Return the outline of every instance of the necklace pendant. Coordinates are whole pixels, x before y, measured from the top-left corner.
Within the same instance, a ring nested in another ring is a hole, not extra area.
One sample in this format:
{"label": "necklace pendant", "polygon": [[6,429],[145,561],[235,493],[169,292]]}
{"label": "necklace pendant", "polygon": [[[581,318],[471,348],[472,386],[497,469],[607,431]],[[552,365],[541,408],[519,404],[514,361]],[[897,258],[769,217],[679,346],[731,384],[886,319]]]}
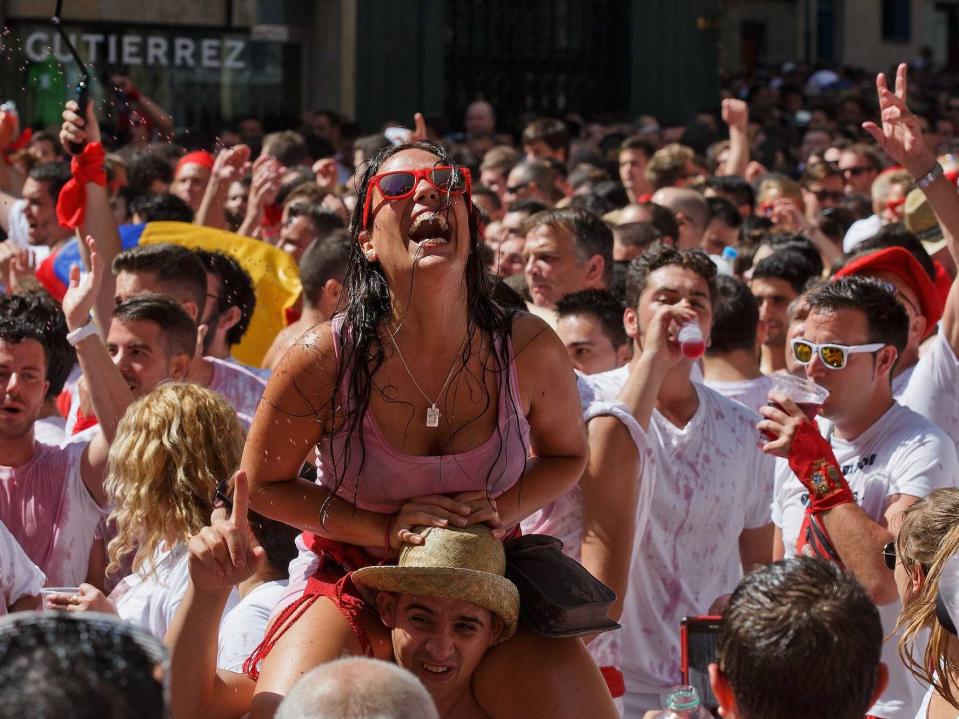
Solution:
{"label": "necklace pendant", "polygon": [[426,426],[430,428],[434,428],[439,427],[440,411],[435,404],[428,408],[427,407],[426,416]]}

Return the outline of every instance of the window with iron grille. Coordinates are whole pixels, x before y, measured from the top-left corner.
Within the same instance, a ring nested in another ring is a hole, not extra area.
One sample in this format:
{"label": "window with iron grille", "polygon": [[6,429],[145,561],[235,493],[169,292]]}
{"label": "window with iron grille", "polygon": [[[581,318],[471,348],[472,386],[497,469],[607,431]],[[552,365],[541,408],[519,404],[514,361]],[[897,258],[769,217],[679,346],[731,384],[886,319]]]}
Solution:
{"label": "window with iron grille", "polygon": [[911,0],[882,0],[881,19],[882,40],[886,42],[897,42],[908,43],[911,39]]}
{"label": "window with iron grille", "polygon": [[624,113],[628,107],[628,65],[626,55],[629,0],[523,0],[446,0],[444,17],[447,33],[445,43],[445,112],[458,128],[468,103],[481,97],[496,107],[499,128],[520,127],[526,114],[561,117],[570,112],[587,115]]}

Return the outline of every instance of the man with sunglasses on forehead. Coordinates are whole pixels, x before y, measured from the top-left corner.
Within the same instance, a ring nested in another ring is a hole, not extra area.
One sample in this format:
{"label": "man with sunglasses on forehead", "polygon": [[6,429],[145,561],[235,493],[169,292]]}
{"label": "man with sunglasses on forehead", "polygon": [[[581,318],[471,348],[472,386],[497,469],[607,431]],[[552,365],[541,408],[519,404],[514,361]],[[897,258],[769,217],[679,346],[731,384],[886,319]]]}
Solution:
{"label": "man with sunglasses on forehead", "polygon": [[[812,422],[802,408],[774,389],[757,428],[776,438],[763,445],[763,452],[778,455],[773,510],[775,526],[774,559],[799,555],[820,556],[850,569],[878,606],[886,634],[894,630],[899,609],[894,575],[885,568],[881,548],[895,537],[896,515],[935,488],[954,486],[959,470],[954,444],[936,425],[893,400],[891,379],[898,357],[908,344],[909,316],[885,283],[869,277],[843,277],[806,294],[809,310],[800,335],[791,340],[790,351],[810,379],[830,391],[818,419]],[[896,642],[885,643],[883,659],[890,668],[890,683],[868,715],[888,719],[913,718],[923,692],[896,656]]]}

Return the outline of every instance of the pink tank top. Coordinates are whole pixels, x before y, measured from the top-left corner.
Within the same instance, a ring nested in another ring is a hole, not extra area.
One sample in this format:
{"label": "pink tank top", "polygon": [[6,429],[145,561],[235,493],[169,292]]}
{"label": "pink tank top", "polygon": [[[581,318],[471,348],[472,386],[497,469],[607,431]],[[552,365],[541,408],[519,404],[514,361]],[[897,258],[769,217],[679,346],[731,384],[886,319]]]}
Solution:
{"label": "pink tank top", "polygon": [[[508,370],[500,376],[498,392],[497,427],[486,441],[471,450],[454,454],[422,456],[401,453],[388,443],[371,411],[366,412],[363,419],[365,453],[361,474],[357,472],[362,454],[358,436],[353,437],[350,447],[349,464],[344,473],[346,431],[336,433],[332,439],[325,437],[318,445],[317,482],[362,509],[382,513],[395,513],[408,498],[433,494],[447,494],[486,489],[492,497],[497,497],[514,485],[524,473],[529,448],[529,424],[520,407],[521,400],[511,341],[507,337]],[[338,315],[332,322],[336,358],[340,362],[339,332],[345,317]],[[336,475],[333,470],[332,456],[337,458]],[[345,383],[340,386],[341,398],[346,394]],[[343,477],[337,489],[337,474]]]}

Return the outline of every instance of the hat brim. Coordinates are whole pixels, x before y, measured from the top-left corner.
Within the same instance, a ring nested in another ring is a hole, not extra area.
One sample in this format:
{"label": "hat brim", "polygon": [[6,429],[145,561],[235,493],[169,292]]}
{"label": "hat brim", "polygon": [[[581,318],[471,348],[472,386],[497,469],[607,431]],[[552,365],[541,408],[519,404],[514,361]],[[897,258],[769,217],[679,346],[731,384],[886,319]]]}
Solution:
{"label": "hat brim", "polygon": [[511,581],[500,575],[469,569],[438,567],[403,567],[391,565],[382,565],[361,568],[353,572],[351,579],[369,603],[375,603],[375,595],[364,591],[365,589],[407,594],[417,594],[471,603],[486,609],[499,617],[504,623],[504,630],[499,640],[504,641],[515,633],[519,615],[520,599],[518,589]]}
{"label": "hat brim", "polygon": [[934,255],[946,246],[947,240],[941,235],[936,238],[920,241],[926,251],[930,256]]}

